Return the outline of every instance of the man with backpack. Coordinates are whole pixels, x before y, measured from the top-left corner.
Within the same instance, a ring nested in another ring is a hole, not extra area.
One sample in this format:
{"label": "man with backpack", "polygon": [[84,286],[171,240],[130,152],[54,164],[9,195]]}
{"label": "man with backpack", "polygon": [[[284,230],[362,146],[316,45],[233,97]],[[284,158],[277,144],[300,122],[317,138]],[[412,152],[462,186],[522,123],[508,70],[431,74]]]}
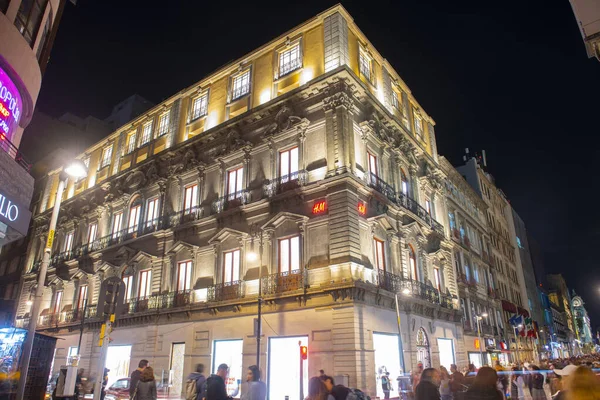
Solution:
{"label": "man with backpack", "polygon": [[348,388],[342,385],[335,385],[334,379],[330,376],[324,375],[320,378],[324,383],[328,392],[333,396],[335,400],[370,400],[370,397],[363,392],[358,389],[354,389]]}
{"label": "man with backpack", "polygon": [[187,378],[186,385],[186,400],[201,400],[205,397],[204,388],[204,383],[206,382],[206,378],[203,374],[204,369],[204,365],[200,363],[196,365],[196,370],[190,374]]}

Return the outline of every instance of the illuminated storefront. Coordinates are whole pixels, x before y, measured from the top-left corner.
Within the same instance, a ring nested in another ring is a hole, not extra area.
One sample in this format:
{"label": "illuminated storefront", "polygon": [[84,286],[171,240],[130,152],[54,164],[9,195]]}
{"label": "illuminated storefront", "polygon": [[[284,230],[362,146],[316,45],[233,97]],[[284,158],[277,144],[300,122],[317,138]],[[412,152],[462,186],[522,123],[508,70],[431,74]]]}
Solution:
{"label": "illuminated storefront", "polygon": [[243,339],[236,339],[234,340],[218,340],[214,341],[213,352],[212,373],[216,373],[219,365],[223,364],[227,364],[229,368],[229,373],[226,385],[226,389],[229,396],[235,397],[238,393],[240,385],[243,379],[242,355],[243,351]]}
{"label": "illuminated storefront", "polygon": [[16,86],[5,71],[0,67],[0,140],[6,139],[11,140],[19,124],[22,108],[22,100],[19,92]]}
{"label": "illuminated storefront", "polygon": [[373,333],[373,343],[377,381],[377,396],[382,399],[384,396],[381,383],[381,378],[389,372],[389,377],[391,382],[394,387],[398,377],[402,375],[402,370],[400,362],[400,344],[398,334],[378,333]]}

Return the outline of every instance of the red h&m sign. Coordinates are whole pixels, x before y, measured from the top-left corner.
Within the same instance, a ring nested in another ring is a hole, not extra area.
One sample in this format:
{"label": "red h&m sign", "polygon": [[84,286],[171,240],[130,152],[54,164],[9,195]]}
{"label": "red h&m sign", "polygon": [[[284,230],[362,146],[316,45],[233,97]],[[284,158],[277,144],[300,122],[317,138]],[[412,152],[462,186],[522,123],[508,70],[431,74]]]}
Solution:
{"label": "red h&m sign", "polygon": [[314,215],[318,215],[323,214],[327,212],[327,203],[325,199],[321,199],[323,200],[316,200],[314,204],[312,210],[312,214]]}

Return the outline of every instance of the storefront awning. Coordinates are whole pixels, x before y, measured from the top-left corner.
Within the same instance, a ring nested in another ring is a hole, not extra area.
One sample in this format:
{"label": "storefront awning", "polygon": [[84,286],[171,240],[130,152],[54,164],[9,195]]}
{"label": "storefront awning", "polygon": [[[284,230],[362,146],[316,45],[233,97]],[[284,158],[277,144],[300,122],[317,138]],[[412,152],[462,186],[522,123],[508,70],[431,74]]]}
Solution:
{"label": "storefront awning", "polygon": [[502,300],[502,309],[513,313],[517,313],[517,306],[514,304],[505,300]]}

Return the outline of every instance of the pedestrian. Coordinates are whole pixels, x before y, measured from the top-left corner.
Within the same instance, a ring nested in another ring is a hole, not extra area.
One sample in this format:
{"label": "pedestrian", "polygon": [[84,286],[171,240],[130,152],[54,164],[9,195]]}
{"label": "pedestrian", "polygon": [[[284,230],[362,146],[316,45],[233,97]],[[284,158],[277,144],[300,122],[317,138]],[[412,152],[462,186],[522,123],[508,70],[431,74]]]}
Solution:
{"label": "pedestrian", "polygon": [[497,386],[498,376],[496,371],[490,367],[481,367],[474,378],[473,383],[464,394],[464,400],[504,400],[503,394],[498,390]]}
{"label": "pedestrian", "polygon": [[304,400],[334,400],[333,396],[328,394],[327,389],[324,382],[317,375],[309,380],[308,389],[308,394]]}
{"label": "pedestrian", "polygon": [[510,388],[511,400],[524,400],[525,396],[525,392],[524,390],[525,384],[522,375],[522,371],[520,371],[518,367],[513,367],[510,382]]}
{"label": "pedestrian", "polygon": [[129,395],[132,400],[138,381],[140,380],[140,379],[142,372],[148,367],[149,363],[149,361],[145,359],[142,359],[138,364],[138,368],[134,371],[131,373],[130,378]]}
{"label": "pedestrian", "polygon": [[451,378],[447,370],[444,366],[440,366],[440,384],[439,389],[441,400],[452,400],[453,397],[451,385]]}
{"label": "pedestrian", "polygon": [[389,399],[390,397],[390,393],[392,385],[391,384],[389,377],[390,373],[386,372],[381,378],[381,382],[382,388],[384,395],[384,399]]}
{"label": "pedestrian", "polygon": [[540,368],[535,365],[531,365],[531,377],[530,375],[531,383],[531,388],[532,386],[531,395],[533,400],[547,400],[546,394],[543,388],[544,380],[544,376],[539,372]]}
{"label": "pedestrian", "polygon": [[319,372],[319,377],[322,381],[326,375],[323,369],[320,369]]}
{"label": "pedestrian", "polygon": [[218,366],[216,374],[212,374],[206,381],[205,396],[206,400],[229,400],[232,398],[227,394],[225,382],[227,379],[229,372],[229,368],[227,364],[223,363]]}
{"label": "pedestrian", "polygon": [[187,378],[186,387],[186,400],[201,400],[205,397],[205,393],[203,391],[206,378],[204,374],[204,364],[200,363],[196,365],[195,372],[190,373]]}
{"label": "pedestrian", "polygon": [[423,372],[423,364],[420,360],[417,365],[417,369],[415,371],[411,372],[411,382],[413,390],[414,391],[418,385],[420,381],[422,372]]}
{"label": "pedestrian", "polygon": [[476,369],[474,364],[470,363],[468,366],[467,371],[464,376],[463,383],[465,385],[469,387],[473,384],[476,377]]}
{"label": "pedestrian", "polygon": [[328,392],[336,400],[346,400],[347,396],[352,390],[342,385],[335,385],[334,377],[329,376],[325,375],[321,378]]}
{"label": "pedestrian", "polygon": [[583,366],[579,366],[570,375],[567,380],[566,400],[600,400],[600,382],[592,370]]}
{"label": "pedestrian", "polygon": [[[104,370],[101,388],[100,400],[104,400],[106,392],[106,389],[108,382],[109,377],[108,374],[111,370],[107,368],[104,368]],[[75,399],[79,399],[79,393],[77,390]]]}
{"label": "pedestrian", "polygon": [[555,378],[552,382],[551,389],[551,393],[553,397],[553,400],[566,400],[567,396],[567,386],[566,381],[570,375],[571,375],[576,371],[578,367],[574,365],[568,365],[561,369],[554,369]]}
{"label": "pedestrian", "polygon": [[245,392],[241,395],[241,400],[265,400],[267,392],[265,383],[261,379],[261,372],[258,366],[253,365],[248,368],[247,373],[246,381],[248,385]]}
{"label": "pedestrian", "polygon": [[422,372],[421,376],[420,381],[415,390],[415,400],[440,400],[440,392],[439,390],[441,377],[439,371],[433,368],[427,368]]}
{"label": "pedestrian", "polygon": [[140,379],[136,384],[136,388],[134,392],[134,400],[157,400],[157,391],[155,379],[154,374],[152,367],[147,366],[141,374]]}

